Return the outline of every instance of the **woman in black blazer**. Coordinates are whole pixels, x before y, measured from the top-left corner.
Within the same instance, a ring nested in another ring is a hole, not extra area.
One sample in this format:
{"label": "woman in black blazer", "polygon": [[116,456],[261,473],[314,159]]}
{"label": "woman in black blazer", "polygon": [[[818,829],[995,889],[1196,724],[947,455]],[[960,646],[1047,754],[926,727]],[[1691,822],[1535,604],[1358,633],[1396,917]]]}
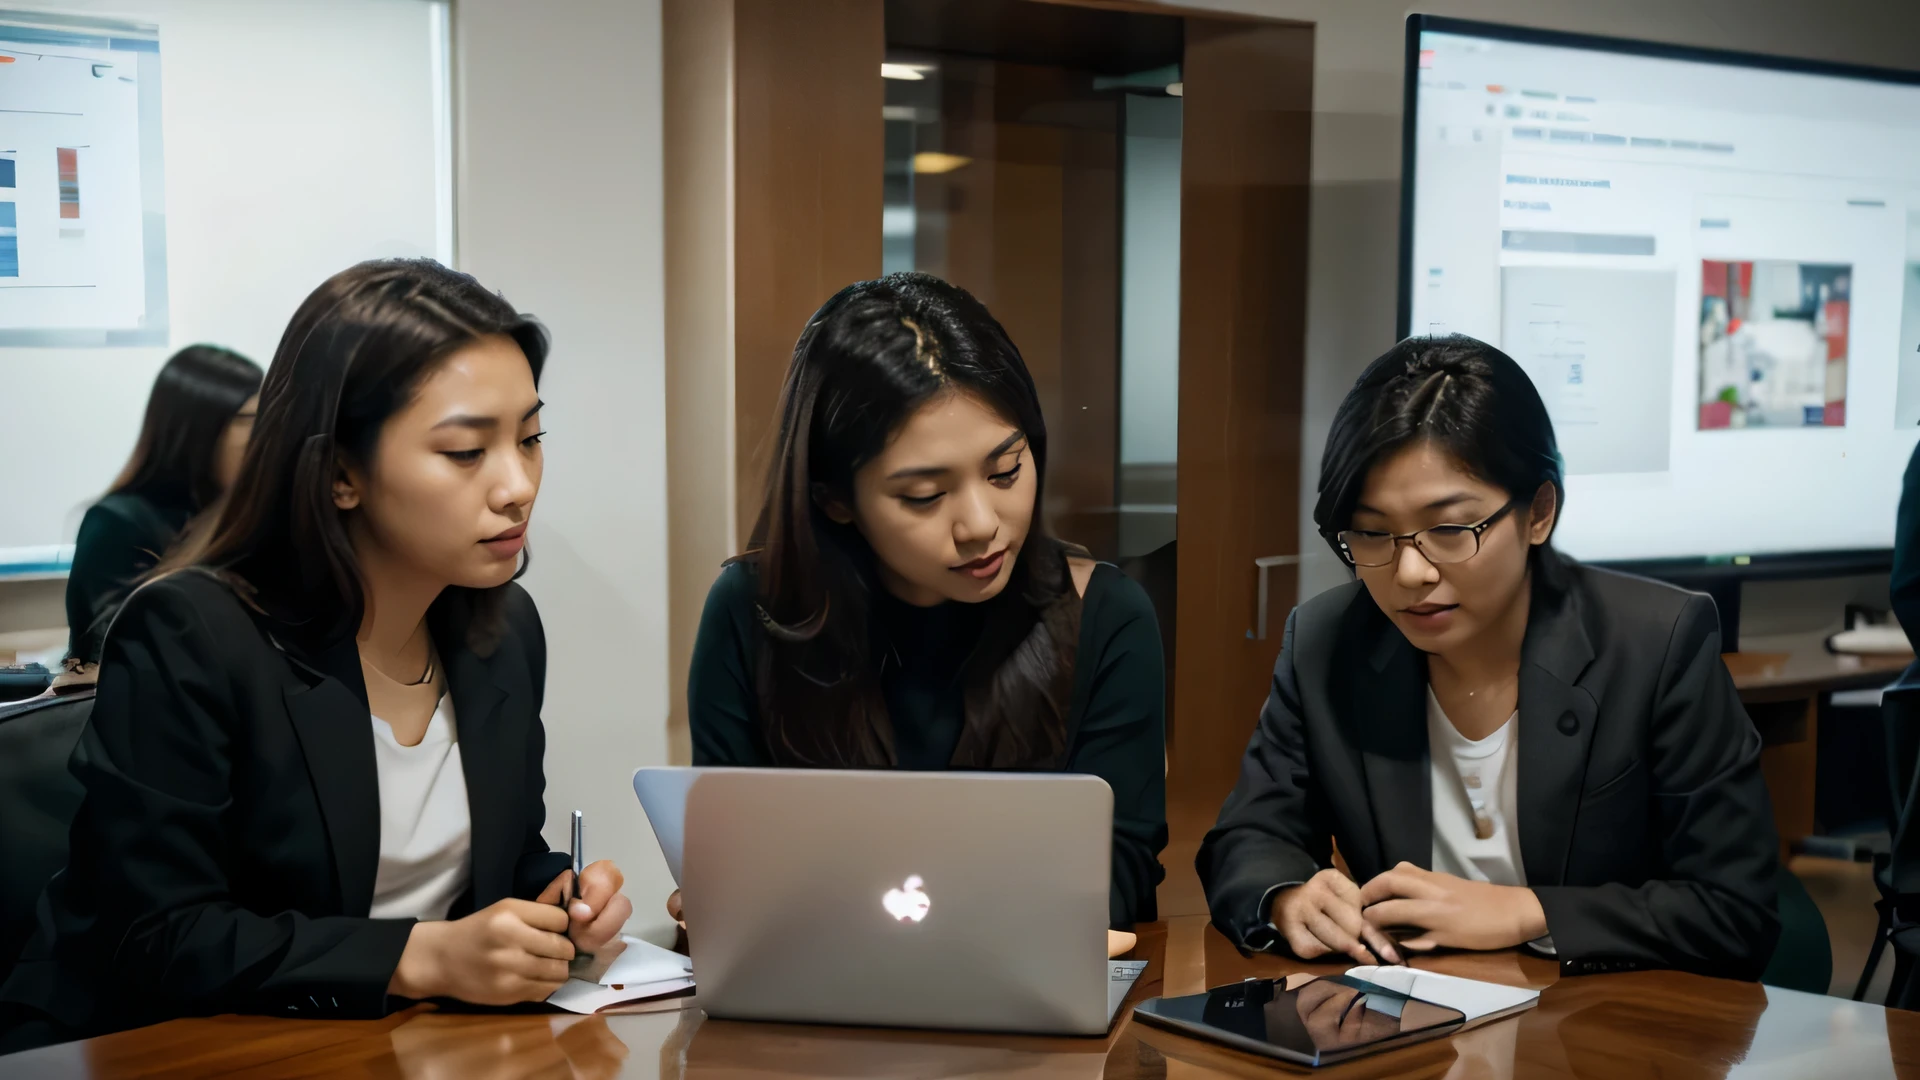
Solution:
{"label": "woman in black blazer", "polygon": [[69,658],[84,665],[98,662],[102,637],[115,609],[139,577],[154,567],[193,517],[210,507],[233,482],[251,430],[263,373],[257,365],[240,354],[207,344],[182,348],[163,365],[151,391],[133,453],[107,494],[88,509],[79,529],[64,598],[70,632]]}
{"label": "woman in black blazer", "polygon": [[86,792],[72,829],[70,865],[46,889],[36,935],[0,993],[16,1028],[9,1048],[189,1015],[232,1012],[335,1018],[378,1016],[410,999],[446,997],[493,1005],[542,999],[563,982],[576,945],[589,951],[609,941],[632,911],[610,863],[583,872],[578,900],[564,907],[570,874],[542,840],[544,636],[532,601],[514,581],[542,469],[536,383],[547,347],[543,330],[469,277],[422,260],[361,263],[324,283],[294,315],[266,379],[253,446],[216,521],[129,598],[106,640],[95,706],[71,766]]}
{"label": "woman in black blazer", "polygon": [[[1564,498],[1561,463],[1545,406],[1522,370],[1500,351],[1466,337],[1406,340],[1368,367],[1339,410],[1328,439],[1314,520],[1359,580],[1303,603],[1289,618],[1270,693],[1231,794],[1196,860],[1216,925],[1245,950],[1285,947],[1304,959],[1334,953],[1398,963],[1402,949],[1524,947],[1558,958],[1565,974],[1668,966],[1733,977],[1757,978],[1774,948],[1777,840],[1759,764],[1760,743],[1721,661],[1716,612],[1708,598],[1652,582],[1575,565],[1548,546]],[[1331,868],[1335,843],[1353,878]],[[1619,521],[1617,528],[1658,528],[1658,521]]]}

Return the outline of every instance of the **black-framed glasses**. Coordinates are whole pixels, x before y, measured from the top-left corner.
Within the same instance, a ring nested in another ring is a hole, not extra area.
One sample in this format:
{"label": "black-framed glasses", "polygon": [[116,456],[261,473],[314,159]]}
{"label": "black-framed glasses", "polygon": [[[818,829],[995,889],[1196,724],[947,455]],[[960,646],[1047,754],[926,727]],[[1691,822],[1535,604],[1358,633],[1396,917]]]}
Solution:
{"label": "black-framed glasses", "polygon": [[1399,534],[1349,529],[1334,533],[1334,540],[1341,555],[1351,566],[1370,568],[1388,565],[1394,561],[1402,541],[1410,541],[1428,562],[1437,566],[1463,562],[1475,556],[1479,551],[1483,534],[1525,501],[1516,499],[1506,504],[1478,523],[1467,525],[1443,524],[1405,534]]}

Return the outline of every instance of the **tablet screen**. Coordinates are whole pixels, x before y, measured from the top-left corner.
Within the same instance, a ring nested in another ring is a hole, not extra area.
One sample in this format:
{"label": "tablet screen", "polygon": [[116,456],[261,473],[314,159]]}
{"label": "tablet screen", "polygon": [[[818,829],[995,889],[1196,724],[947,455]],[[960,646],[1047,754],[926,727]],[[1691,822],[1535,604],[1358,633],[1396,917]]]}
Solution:
{"label": "tablet screen", "polygon": [[1465,1022],[1464,1013],[1428,1003],[1347,975],[1316,976],[1297,974],[1282,980],[1253,980],[1217,987],[1204,994],[1152,1000],[1139,1006],[1140,1013],[1201,1036],[1222,1036],[1236,1045],[1292,1060],[1314,1063],[1351,1057],[1375,1045],[1391,1043],[1422,1034],[1440,1034]]}

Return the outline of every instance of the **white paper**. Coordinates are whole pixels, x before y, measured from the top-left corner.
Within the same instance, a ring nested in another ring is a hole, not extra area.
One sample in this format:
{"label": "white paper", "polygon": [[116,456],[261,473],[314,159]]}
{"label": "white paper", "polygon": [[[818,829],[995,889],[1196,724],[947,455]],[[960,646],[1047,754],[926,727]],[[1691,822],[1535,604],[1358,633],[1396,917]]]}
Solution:
{"label": "white paper", "polygon": [[1401,966],[1369,966],[1349,968],[1347,975],[1428,1003],[1455,1009],[1463,1013],[1468,1024],[1483,1017],[1532,1003],[1539,997],[1539,991],[1453,976]]}
{"label": "white paper", "polygon": [[618,1004],[635,1002],[675,993],[693,986],[692,979],[682,978],[649,984],[632,984],[600,985],[572,978],[546,999],[547,1003],[572,1012],[587,1014]]}
{"label": "white paper", "polygon": [[692,965],[689,957],[624,934],[622,940],[626,948],[610,965],[598,982],[603,985],[647,983],[691,977]]}
{"label": "white paper", "polygon": [[622,935],[622,951],[609,964],[596,983],[577,978],[571,979],[546,999],[548,1003],[573,1012],[590,1013],[614,1004],[670,994],[693,986],[690,958],[634,937]]}

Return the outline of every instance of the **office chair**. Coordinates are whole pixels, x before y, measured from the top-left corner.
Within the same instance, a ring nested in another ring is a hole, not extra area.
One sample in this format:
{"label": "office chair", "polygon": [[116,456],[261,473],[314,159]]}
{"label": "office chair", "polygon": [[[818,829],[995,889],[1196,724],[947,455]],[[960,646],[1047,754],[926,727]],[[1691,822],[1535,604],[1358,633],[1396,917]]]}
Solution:
{"label": "office chair", "polygon": [[7,868],[0,876],[0,981],[12,967],[33,931],[35,907],[48,880],[65,865],[68,849],[69,827],[82,799],[82,785],[67,771],[68,760],[90,713],[95,691],[89,688],[64,696],[39,698],[0,706],[0,867]]}
{"label": "office chair", "polygon": [[1765,985],[1824,995],[1830,987],[1832,974],[1832,953],[1828,929],[1820,910],[1803,883],[1783,864],[1777,878],[1777,908],[1782,928],[1774,952],[1759,981]]}
{"label": "office chair", "polygon": [[1885,1003],[1911,1009],[1920,1002],[1907,1003],[1912,959],[1920,954],[1920,815],[1915,814],[1920,795],[1915,789],[1920,753],[1920,661],[1913,663],[1883,693],[1881,711],[1895,820],[1892,852],[1874,855],[1873,874],[1879,897],[1875,905],[1879,915],[1874,940],[1852,999],[1862,1001],[1888,943],[1895,946],[1895,970]]}
{"label": "office chair", "polygon": [[29,663],[22,665],[0,665],[0,703],[11,703],[41,695],[49,686],[53,678],[52,672],[40,663]]}

